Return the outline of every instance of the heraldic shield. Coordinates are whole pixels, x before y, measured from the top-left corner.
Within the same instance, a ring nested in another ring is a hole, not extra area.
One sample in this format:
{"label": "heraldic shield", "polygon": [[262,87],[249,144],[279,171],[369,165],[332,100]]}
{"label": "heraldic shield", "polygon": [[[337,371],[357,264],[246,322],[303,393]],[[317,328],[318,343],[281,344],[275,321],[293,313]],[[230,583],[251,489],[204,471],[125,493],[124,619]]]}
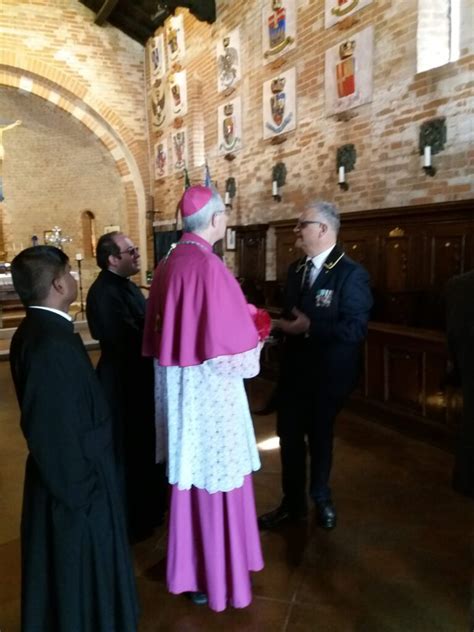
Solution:
{"label": "heraldic shield", "polygon": [[238,54],[236,49],[230,46],[230,37],[224,37],[223,42],[224,54],[220,56],[218,61],[220,78],[225,87],[230,87],[236,78],[237,72],[236,66],[238,61]]}
{"label": "heraldic shield", "polygon": [[283,123],[286,101],[286,95],[284,91],[285,79],[283,78],[279,78],[272,81],[271,88],[273,95],[270,100],[272,117],[276,125],[279,126]]}
{"label": "heraldic shield", "polygon": [[170,53],[170,58],[174,58],[178,52],[178,30],[171,25],[167,31],[167,41]]}
{"label": "heraldic shield", "polygon": [[171,85],[171,93],[173,98],[174,106],[174,111],[178,113],[181,108],[181,92],[179,84],[175,83]]}
{"label": "heraldic shield", "polygon": [[158,145],[156,157],[156,166],[158,175],[161,177],[165,175],[167,158],[166,151],[163,143],[159,143]]}
{"label": "heraldic shield", "polygon": [[153,115],[153,121],[156,126],[159,127],[163,124],[166,116],[166,95],[163,82],[161,79],[157,79],[153,87],[152,92],[152,102],[151,100]]}
{"label": "heraldic shield", "polygon": [[175,169],[180,169],[184,168],[185,164],[185,145],[186,139],[184,131],[180,131],[175,134],[173,138],[175,153],[175,163],[174,165]]}
{"label": "heraldic shield", "polygon": [[277,48],[285,42],[286,20],[286,11],[282,4],[281,0],[273,0],[272,7],[273,11],[268,18],[269,40],[271,50],[272,49]]}
{"label": "heraldic shield", "polygon": [[336,73],[338,98],[340,98],[349,96],[355,92],[355,59],[354,57],[355,43],[352,39],[342,43],[339,49],[339,54],[341,61],[336,64]]}
{"label": "heraldic shield", "polygon": [[235,117],[233,114],[233,107],[230,103],[224,107],[225,118],[223,120],[223,133],[224,141],[226,146],[232,148],[235,142]]}

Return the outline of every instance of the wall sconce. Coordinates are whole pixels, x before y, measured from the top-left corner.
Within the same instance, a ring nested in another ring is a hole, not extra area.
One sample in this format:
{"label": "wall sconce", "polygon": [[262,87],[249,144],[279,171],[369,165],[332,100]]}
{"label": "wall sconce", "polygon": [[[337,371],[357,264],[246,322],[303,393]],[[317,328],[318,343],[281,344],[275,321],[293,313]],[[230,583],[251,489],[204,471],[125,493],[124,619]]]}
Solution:
{"label": "wall sconce", "polygon": [[338,184],[341,190],[347,191],[349,189],[349,185],[346,180],[346,173],[353,170],[356,160],[356,152],[354,144],[347,144],[337,148],[336,160],[336,164],[338,175]]}
{"label": "wall sconce", "polygon": [[445,116],[425,122],[420,125],[419,146],[419,151],[423,158],[423,169],[426,174],[432,177],[435,175],[436,171],[432,164],[432,156],[437,153],[443,150],[447,139],[446,122]]}
{"label": "wall sconce", "polygon": [[282,186],[286,185],[286,178],[287,172],[285,164],[282,161],[273,166],[272,173],[272,195],[274,200],[280,202],[282,198],[280,191]]}
{"label": "wall sconce", "polygon": [[349,186],[345,179],[345,169],[344,165],[342,165],[338,167],[338,184],[341,189],[345,191],[347,191],[349,187]]}
{"label": "wall sconce", "polygon": [[225,183],[225,191],[224,202],[226,206],[232,208],[232,201],[235,196],[236,192],[236,182],[234,177],[228,177]]}
{"label": "wall sconce", "polygon": [[427,175],[432,177],[436,174],[436,169],[432,166],[431,151],[431,145],[425,145],[424,150],[423,157],[424,155],[423,162],[423,169]]}

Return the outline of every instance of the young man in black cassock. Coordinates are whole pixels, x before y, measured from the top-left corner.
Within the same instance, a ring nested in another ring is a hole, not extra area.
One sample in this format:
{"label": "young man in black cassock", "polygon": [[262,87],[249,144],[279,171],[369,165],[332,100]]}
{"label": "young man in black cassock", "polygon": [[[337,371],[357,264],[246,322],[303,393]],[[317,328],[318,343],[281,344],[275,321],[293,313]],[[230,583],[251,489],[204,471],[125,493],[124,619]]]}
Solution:
{"label": "young man in black cassock", "polygon": [[156,525],[161,523],[164,509],[166,484],[163,465],[155,465],[154,386],[153,360],[142,356],[142,343],[146,302],[140,288],[128,278],[140,271],[140,253],[129,237],[119,232],[111,232],[100,237],[96,251],[97,263],[101,271],[89,290],[87,298],[87,317],[91,335],[100,342],[101,354],[97,368],[97,372],[113,414],[115,451],[125,489],[125,501],[130,541],[136,542],[151,536]]}
{"label": "young man in black cassock", "polygon": [[13,336],[10,353],[11,370],[21,410],[21,427],[28,445],[21,528],[22,556],[22,632],[133,632],[137,629],[138,609],[134,576],[130,558],[121,501],[118,494],[113,450],[110,412],[90,360],[67,312],[77,293],[76,281],[71,274],[67,256],[59,249],[49,246],[37,246],[23,251],[13,259],[11,268],[14,286],[27,310],[26,316]]}

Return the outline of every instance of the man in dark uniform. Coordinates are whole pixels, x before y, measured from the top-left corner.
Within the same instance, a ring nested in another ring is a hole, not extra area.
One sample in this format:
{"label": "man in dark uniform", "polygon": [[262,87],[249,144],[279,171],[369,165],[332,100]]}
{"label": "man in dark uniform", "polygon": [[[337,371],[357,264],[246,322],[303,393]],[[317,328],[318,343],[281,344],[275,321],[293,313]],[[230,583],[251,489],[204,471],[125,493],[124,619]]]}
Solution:
{"label": "man in dark uniform", "polygon": [[446,293],[447,319],[447,333],[448,343],[454,366],[454,373],[458,383],[462,386],[463,400],[463,419],[456,445],[455,460],[453,475],[453,486],[455,490],[466,495],[474,498],[474,270],[460,276],[455,277],[448,282]]}
{"label": "man in dark uniform", "polygon": [[340,223],[339,214],[335,206],[326,202],[319,202],[305,208],[295,228],[296,245],[304,251],[306,256],[290,265],[285,295],[285,311],[276,326],[285,334],[277,393],[277,432],[280,438],[283,500],[278,508],[260,517],[259,522],[261,528],[274,528],[289,520],[304,518],[307,514],[306,481],[306,436],[310,454],[310,496],[316,505],[318,522],[321,527],[331,530],[336,524],[336,512],[332,501],[329,483],[332,461],[334,420],[356,384],[361,362],[361,344],[366,336],[369,313],[372,303],[368,274],[362,266],[348,258],[336,243]]}
{"label": "man in dark uniform", "polygon": [[137,600],[122,504],[118,491],[112,441],[111,415],[88,355],[67,313],[77,294],[77,284],[71,274],[68,258],[61,250],[50,246],[37,246],[23,251],[13,259],[11,269],[14,286],[27,310],[26,315],[13,337],[10,352],[11,369],[21,411],[21,426],[29,451],[26,467],[21,528],[22,562],[22,632],[91,632],[119,630],[134,632],[137,628]]}
{"label": "man in dark uniform", "polygon": [[154,397],[154,383],[153,364],[151,359],[142,357],[141,351],[146,301],[139,287],[128,278],[140,271],[140,251],[127,236],[119,232],[112,232],[101,236],[97,244],[96,259],[101,271],[88,292],[86,310],[91,335],[100,342],[101,354],[97,367],[97,372],[114,416],[114,442],[117,460],[121,467],[124,481],[129,534],[132,542],[140,541],[152,535],[153,528],[161,522],[164,508],[165,484],[163,465],[155,465]]}

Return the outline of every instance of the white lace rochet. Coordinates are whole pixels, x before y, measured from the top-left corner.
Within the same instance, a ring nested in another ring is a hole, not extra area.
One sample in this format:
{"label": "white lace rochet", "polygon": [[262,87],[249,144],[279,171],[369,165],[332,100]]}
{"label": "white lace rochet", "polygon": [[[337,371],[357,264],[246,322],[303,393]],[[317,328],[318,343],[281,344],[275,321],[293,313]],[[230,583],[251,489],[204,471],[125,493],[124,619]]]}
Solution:
{"label": "white lace rochet", "polygon": [[214,493],[220,491],[225,492],[242,487],[244,476],[261,467],[243,379],[254,377],[260,371],[259,360],[261,348],[260,343],[256,348],[236,355],[219,357],[207,361],[200,365],[188,367],[162,367],[155,359],[156,445],[156,462],[167,462],[169,483],[188,490],[192,486]]}

